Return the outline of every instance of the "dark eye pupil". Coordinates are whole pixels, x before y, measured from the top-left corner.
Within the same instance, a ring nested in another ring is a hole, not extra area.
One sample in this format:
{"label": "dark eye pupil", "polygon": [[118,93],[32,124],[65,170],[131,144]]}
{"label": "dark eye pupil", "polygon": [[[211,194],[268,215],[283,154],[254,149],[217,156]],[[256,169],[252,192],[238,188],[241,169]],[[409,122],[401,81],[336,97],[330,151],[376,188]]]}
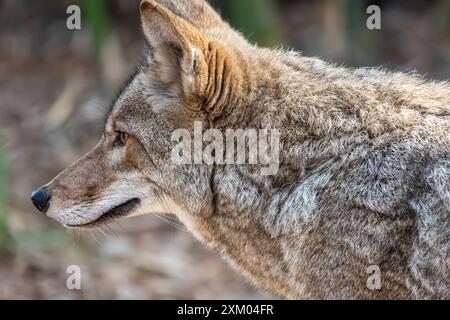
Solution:
{"label": "dark eye pupil", "polygon": [[114,142],[114,146],[117,147],[121,147],[125,145],[126,141],[126,134],[122,133],[119,133],[116,138]]}

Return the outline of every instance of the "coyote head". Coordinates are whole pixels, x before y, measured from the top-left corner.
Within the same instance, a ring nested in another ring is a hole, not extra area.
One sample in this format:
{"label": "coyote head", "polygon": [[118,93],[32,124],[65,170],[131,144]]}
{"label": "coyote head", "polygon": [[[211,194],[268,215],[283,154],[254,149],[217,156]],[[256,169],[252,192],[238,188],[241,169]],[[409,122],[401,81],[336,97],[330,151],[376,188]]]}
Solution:
{"label": "coyote head", "polygon": [[[171,133],[178,128],[191,130],[195,121],[210,123],[225,113],[228,106],[233,105],[243,89],[241,73],[236,52],[226,47],[226,41],[244,41],[202,0],[192,1],[172,1],[163,5],[154,1],[143,1],[140,6],[142,27],[149,46],[144,61],[112,105],[106,121],[103,136],[95,148],[61,173],[49,183],[33,192],[32,201],[40,211],[68,227],[90,227],[112,220],[138,214],[168,212],[178,214],[207,214],[211,211],[212,194],[210,189],[211,165],[175,165],[170,159],[172,146]],[[218,35],[214,40],[207,32]]]}

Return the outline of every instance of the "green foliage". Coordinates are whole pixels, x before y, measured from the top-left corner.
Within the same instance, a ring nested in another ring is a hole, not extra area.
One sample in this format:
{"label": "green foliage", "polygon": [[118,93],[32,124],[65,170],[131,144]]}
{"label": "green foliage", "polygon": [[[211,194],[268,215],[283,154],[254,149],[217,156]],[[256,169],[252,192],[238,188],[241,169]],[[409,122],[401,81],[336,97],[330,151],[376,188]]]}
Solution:
{"label": "green foliage", "polygon": [[34,250],[46,248],[46,249],[51,248],[69,245],[69,238],[66,233],[60,230],[44,227],[36,228],[29,230],[15,231],[17,232],[12,233],[9,227],[7,210],[8,206],[8,167],[4,151],[0,138],[0,253],[4,252],[13,245],[16,249],[22,247]]}
{"label": "green foliage", "polygon": [[57,229],[49,227],[40,227],[35,229],[23,230],[14,232],[13,237],[15,248],[19,251],[23,250],[28,251],[40,252],[43,251],[52,251],[56,249],[62,248],[66,248],[74,243],[71,239],[68,234],[61,229]]}
{"label": "green foliage", "polygon": [[7,165],[3,148],[2,149],[1,138],[0,141],[0,252],[4,250],[8,244],[10,237],[8,226],[7,215],[7,193],[8,195],[7,188],[8,184]]}
{"label": "green foliage", "polygon": [[371,33],[376,31],[370,31],[366,26],[366,21],[367,17],[365,4],[361,1],[345,1],[346,23],[346,34],[347,58],[349,63],[357,66],[360,65],[370,64],[375,62],[374,51],[375,53],[374,45],[372,39]]}
{"label": "green foliage", "polygon": [[438,6],[437,7],[440,13],[440,17],[442,22],[442,27],[444,34],[450,37],[450,1],[448,0],[441,0]]}
{"label": "green foliage", "polygon": [[83,0],[82,5],[82,12],[85,13],[86,19],[92,34],[92,40],[95,47],[97,53],[100,53],[105,44],[109,37],[111,32],[111,20],[107,5],[105,0]]}
{"label": "green foliage", "polygon": [[231,24],[234,27],[241,32],[253,43],[255,42],[262,46],[277,46],[281,44],[280,27],[275,2],[274,0],[212,0],[212,4],[221,8],[225,17]]}

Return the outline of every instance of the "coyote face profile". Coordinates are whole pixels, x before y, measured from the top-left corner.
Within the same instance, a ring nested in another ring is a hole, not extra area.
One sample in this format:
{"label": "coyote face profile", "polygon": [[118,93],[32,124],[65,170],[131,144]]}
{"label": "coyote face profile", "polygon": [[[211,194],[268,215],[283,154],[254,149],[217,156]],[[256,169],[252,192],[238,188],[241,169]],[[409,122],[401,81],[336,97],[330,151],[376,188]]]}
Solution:
{"label": "coyote face profile", "polygon": [[[148,0],[141,3],[141,20],[148,47],[144,60],[112,106],[100,143],[90,152],[43,187],[33,192],[32,199],[38,209],[67,227],[88,228],[133,215],[164,212],[175,214],[194,235],[223,254],[230,263],[259,286],[285,298],[450,298],[450,86],[448,82],[431,82],[417,76],[386,72],[379,69],[345,69],[294,53],[265,49],[251,45],[235,31],[203,0]],[[262,163],[236,164],[209,162],[182,164],[173,161],[173,132],[182,129],[193,134],[195,123],[201,121],[203,131],[214,129],[224,132],[229,129],[279,130],[278,169],[273,175],[261,175]],[[370,287],[373,265],[379,272],[379,286]]]}

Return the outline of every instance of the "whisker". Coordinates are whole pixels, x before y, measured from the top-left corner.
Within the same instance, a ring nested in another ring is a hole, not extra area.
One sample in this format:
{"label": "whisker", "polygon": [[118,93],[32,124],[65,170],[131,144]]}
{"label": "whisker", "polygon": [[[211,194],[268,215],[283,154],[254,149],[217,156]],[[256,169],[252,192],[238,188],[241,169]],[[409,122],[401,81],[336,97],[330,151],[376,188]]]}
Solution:
{"label": "whisker", "polygon": [[109,223],[106,223],[104,226],[112,233],[115,238],[118,238],[118,236],[116,232],[114,230],[110,225]]}
{"label": "whisker", "polygon": [[91,235],[94,239],[97,244],[101,244],[100,243],[96,236],[95,237],[95,233],[91,230],[89,230],[89,231]]}
{"label": "whisker", "polygon": [[172,221],[171,221],[156,213],[155,214],[156,218],[157,217],[166,223],[178,230],[185,232],[187,232],[187,229],[183,226],[178,225]]}
{"label": "whisker", "polygon": [[104,231],[106,230],[103,230],[102,226],[98,226],[97,228],[96,226],[96,231],[100,232],[101,234],[105,236],[105,238],[113,239],[112,238],[109,234],[106,234],[108,233]]}
{"label": "whisker", "polygon": [[[183,225],[179,224],[172,220],[167,216],[163,216],[157,213],[155,213],[155,217],[156,216],[163,221],[167,223],[178,230],[185,232],[188,232],[187,228]],[[166,213],[170,213],[171,211],[169,207],[163,197],[159,192],[155,192],[155,196],[158,202]]]}

